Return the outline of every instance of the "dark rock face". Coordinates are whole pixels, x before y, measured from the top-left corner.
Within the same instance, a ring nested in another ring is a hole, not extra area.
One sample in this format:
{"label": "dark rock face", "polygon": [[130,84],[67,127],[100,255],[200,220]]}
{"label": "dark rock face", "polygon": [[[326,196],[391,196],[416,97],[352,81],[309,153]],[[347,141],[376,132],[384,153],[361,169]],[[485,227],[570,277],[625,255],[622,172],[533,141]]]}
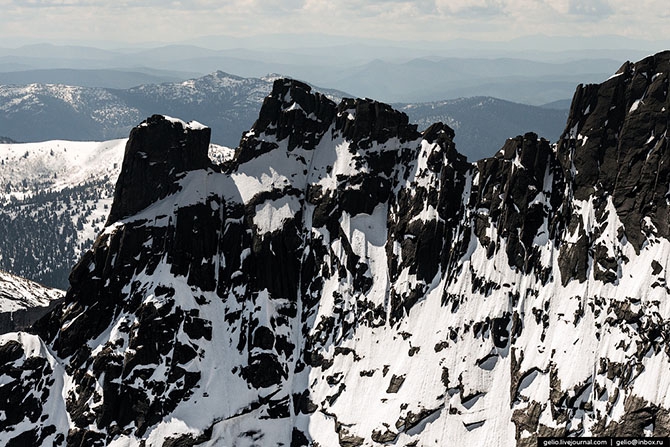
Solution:
{"label": "dark rock face", "polygon": [[[439,122],[420,134],[403,113],[371,100],[343,100],[338,106],[299,81],[277,80],[252,129],[243,136],[234,163],[216,168],[206,159],[207,131],[155,116],[132,132],[107,229],[71,272],[71,288],[62,304],[33,327],[34,335],[8,335],[0,344],[0,393],[22,403],[4,429],[42,420],[37,429],[0,433],[3,440],[102,446],[114,441],[137,445],[328,445],[444,445],[455,440],[465,445],[533,445],[538,436],[667,434],[670,355],[667,310],[670,241],[667,234],[668,155],[664,136],[651,146],[649,122],[657,133],[661,118],[640,122],[634,115],[647,106],[630,100],[642,89],[659,96],[655,82],[670,73],[668,53],[631,65],[599,87],[579,87],[565,136],[555,146],[531,133],[509,139],[496,156],[471,164],[455,150],[453,130]],[[646,162],[657,168],[658,184],[645,175]],[[646,198],[644,203],[626,189],[633,182]],[[69,418],[50,417],[50,408],[61,408]],[[661,72],[636,80],[636,73]]]}
{"label": "dark rock face", "polygon": [[188,171],[208,168],[211,163],[207,155],[211,132],[210,128],[189,128],[188,124],[167,119],[159,115],[154,115],[132,130],[126,148],[122,170],[116,185],[113,204],[108,219],[108,225],[124,217],[131,216],[174,191],[170,190],[174,181],[182,174]]}
{"label": "dark rock face", "polygon": [[[576,199],[585,200],[592,196],[610,195],[624,227],[624,234],[638,251],[651,232],[666,239],[670,236],[670,217],[667,186],[670,181],[669,150],[666,136],[669,101],[668,95],[668,75],[670,67],[670,52],[664,52],[647,58],[635,64],[628,62],[621,67],[617,74],[601,85],[578,86],[572,105],[567,126],[560,143],[558,152],[563,161],[565,172],[574,182],[574,195]],[[644,223],[644,217],[649,217],[650,222]]]}
{"label": "dark rock face", "polygon": [[[250,130],[242,139],[237,161],[242,163],[270,149],[272,145],[265,144],[253,136],[262,134],[275,137],[277,141],[288,139],[288,151],[292,150],[299,146],[306,149],[313,149],[327,129],[335,115],[335,103],[320,93],[311,93],[311,87],[299,81],[288,79],[279,79],[274,82],[272,91],[265,99],[259,113],[259,117]],[[288,108],[284,107],[288,100],[293,105]]]}
{"label": "dark rock face", "polygon": [[[548,141],[539,138],[532,132],[509,140],[496,156],[478,162],[478,170],[483,178],[479,181],[480,186],[472,196],[471,206],[479,210],[480,215],[475,221],[475,231],[480,241],[487,249],[487,253],[490,258],[500,249],[498,242],[485,235],[489,228],[495,227],[500,238],[506,240],[506,253],[509,265],[527,274],[534,270],[545,282],[549,277],[551,268],[540,268],[538,248],[534,242],[535,238],[543,224],[549,221],[561,202],[562,184],[559,167]],[[551,191],[548,191],[544,184],[548,174],[552,176]],[[547,227],[540,236],[550,237]],[[543,196],[543,200],[536,200]]]}

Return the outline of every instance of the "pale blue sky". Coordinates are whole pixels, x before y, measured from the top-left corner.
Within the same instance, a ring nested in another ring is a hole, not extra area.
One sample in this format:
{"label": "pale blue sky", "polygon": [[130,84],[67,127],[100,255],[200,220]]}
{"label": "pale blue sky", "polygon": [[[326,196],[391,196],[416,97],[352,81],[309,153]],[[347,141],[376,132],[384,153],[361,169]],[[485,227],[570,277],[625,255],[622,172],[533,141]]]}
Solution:
{"label": "pale blue sky", "polygon": [[242,37],[270,33],[322,33],[341,36],[407,40],[445,41],[450,39],[505,40],[527,35],[574,36],[614,35],[653,40],[670,38],[669,13],[666,0],[508,0],[225,0],[188,0],[174,1],[152,0],[127,1],[85,0],[0,0],[0,46],[7,46],[22,40],[57,41],[176,42],[208,35],[230,35]]}

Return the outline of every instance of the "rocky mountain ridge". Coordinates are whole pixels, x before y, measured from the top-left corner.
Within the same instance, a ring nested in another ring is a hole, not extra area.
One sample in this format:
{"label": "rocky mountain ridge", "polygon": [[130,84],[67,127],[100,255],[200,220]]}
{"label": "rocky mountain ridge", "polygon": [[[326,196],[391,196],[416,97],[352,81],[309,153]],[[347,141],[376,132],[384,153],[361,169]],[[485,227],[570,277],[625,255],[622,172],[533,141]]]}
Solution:
{"label": "rocky mountain ridge", "polygon": [[[7,236],[0,240],[0,268],[52,287],[67,288],[69,271],[84,250],[90,246],[104,224],[121,163],[124,140],[96,142],[82,142],[55,140],[33,143],[0,142],[0,161],[3,167],[0,171],[0,228]],[[33,85],[29,88],[15,87],[13,91],[22,93],[7,102],[7,113],[14,114],[19,109],[23,110],[15,119],[28,126],[30,131],[49,128],[50,104],[60,103],[62,107],[71,108],[98,116],[102,121],[93,123],[91,129],[96,129],[115,116],[130,127],[136,123],[142,111],[161,110],[174,116],[197,116],[215,124],[214,128],[238,129],[234,136],[235,144],[252,123],[265,95],[270,91],[275,74],[261,80],[238,78],[219,72],[208,76],[181,83],[142,86],[125,91],[108,91],[106,98],[117,98],[115,107],[88,90],[77,87]],[[460,151],[464,148],[471,159],[490,154],[508,136],[535,127],[553,140],[559,137],[563,113],[489,98],[468,98],[427,104],[394,104],[422,129],[429,127],[433,122],[442,121],[456,130]],[[68,120],[69,125],[61,123],[56,125],[60,133],[88,128],[67,113],[58,112],[56,117]],[[221,146],[215,145],[209,156],[221,161]],[[22,114],[27,110],[41,121],[33,123]],[[109,147],[115,147],[115,159],[111,161]],[[127,114],[130,103],[136,104],[134,112]],[[331,99],[337,98],[337,92],[326,91]],[[110,133],[94,133],[85,135],[102,137]],[[73,172],[78,172],[76,178],[70,179]]]}
{"label": "rocky mountain ridge", "polygon": [[510,139],[495,156],[471,164],[455,150],[453,130],[439,122],[420,133],[404,114],[373,100],[346,99],[337,104],[298,81],[277,79],[252,129],[244,135],[233,160],[219,165],[207,159],[208,128],[155,115],[131,131],[107,226],[73,270],[65,302],[27,332],[0,337],[0,394],[6,404],[0,436],[7,446],[24,444],[169,446],[210,445],[372,446],[379,445],[535,445],[538,436],[667,436],[670,431],[670,351],[668,344],[670,157],[666,136],[669,110],[670,52],[624,65],[615,76],[600,85],[578,87],[563,137],[554,145],[532,133]]}

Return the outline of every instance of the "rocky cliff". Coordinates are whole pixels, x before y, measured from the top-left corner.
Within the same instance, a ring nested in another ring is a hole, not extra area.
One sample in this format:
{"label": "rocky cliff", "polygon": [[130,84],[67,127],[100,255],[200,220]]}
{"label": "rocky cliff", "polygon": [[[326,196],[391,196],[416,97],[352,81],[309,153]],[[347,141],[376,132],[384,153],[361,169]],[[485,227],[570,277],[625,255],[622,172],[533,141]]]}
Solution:
{"label": "rocky cliff", "polygon": [[534,445],[538,436],[668,435],[670,429],[669,266],[670,155],[667,147],[669,53],[662,53],[630,65],[599,86],[578,86],[565,133],[555,145],[531,133],[510,139],[494,157],[470,163],[455,150],[452,130],[439,122],[420,134],[404,114],[374,100],[344,100],[337,104],[298,81],[277,79],[252,129],[243,136],[233,162],[215,166],[205,158],[208,132],[196,124],[155,116],[133,129],[107,227],[73,270],[65,302],[25,333],[6,334],[0,340],[1,439],[8,445],[240,446],[511,445]]}

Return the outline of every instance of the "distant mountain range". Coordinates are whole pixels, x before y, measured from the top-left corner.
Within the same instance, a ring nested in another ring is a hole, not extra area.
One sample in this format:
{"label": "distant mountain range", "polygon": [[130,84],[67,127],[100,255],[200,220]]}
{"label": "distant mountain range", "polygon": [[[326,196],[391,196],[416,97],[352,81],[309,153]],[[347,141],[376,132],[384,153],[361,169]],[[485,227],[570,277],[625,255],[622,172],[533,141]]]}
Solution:
{"label": "distant mountain range", "polygon": [[[0,85],[0,134],[21,141],[40,141],[57,139],[98,141],[126,137],[131,128],[146,117],[157,113],[194,119],[212,127],[212,142],[232,147],[238,144],[242,135],[254,123],[264,98],[270,91],[275,75],[269,75],[263,78],[244,78],[217,71],[209,75],[185,81],[156,84],[148,84],[126,89],[72,86],[53,84]],[[423,126],[436,121],[442,121],[457,129],[456,143],[460,151],[472,159],[490,155],[497,151],[509,136],[534,131],[554,141],[559,137],[568,109],[548,109],[489,98],[473,98],[427,103],[404,103],[395,105],[409,115],[411,121]],[[352,95],[336,90],[316,88],[331,99],[338,100]]]}
{"label": "distant mountain range", "polygon": [[418,124],[420,129],[424,129],[435,122],[444,122],[456,131],[455,141],[457,148],[471,160],[475,160],[491,156],[499,149],[510,135],[516,135],[531,131],[543,136],[551,141],[556,141],[563,130],[563,122],[568,118],[569,102],[565,108],[538,107],[515,103],[490,97],[472,97],[438,102],[411,104],[395,104],[397,108],[408,115],[411,122]]}
{"label": "distant mountain range", "polygon": [[[0,134],[23,141],[37,141],[58,139],[73,140],[104,140],[126,137],[131,128],[147,116],[157,113],[179,116],[187,116],[213,127],[213,141],[228,145],[235,146],[243,133],[254,121],[263,99],[271,89],[273,77],[259,78],[244,78],[227,74],[219,71],[206,76],[181,82],[143,85],[128,89],[97,88],[51,84],[0,85]],[[338,98],[347,94],[323,89],[331,97]]]}
{"label": "distant mountain range", "polygon": [[187,72],[170,72],[157,70],[137,69],[133,70],[107,69],[74,69],[62,68],[60,69],[38,69],[4,72],[0,72],[0,84],[15,85],[31,84],[35,83],[42,84],[55,84],[72,85],[88,87],[118,88],[123,89],[145,84],[172,82],[176,82],[193,77],[198,77],[199,73]]}
{"label": "distant mountain range", "polygon": [[[643,46],[616,44],[618,50],[584,49],[565,52],[539,51],[532,45],[516,52],[511,45],[499,44],[487,50],[469,42],[457,41],[438,45],[372,41],[353,42],[343,38],[325,40],[309,35],[303,41],[282,47],[281,36],[257,43],[239,41],[230,37],[155,47],[104,49],[89,47],[40,44],[14,48],[0,48],[0,83],[22,84],[36,82],[46,82],[99,87],[126,88],[140,84],[184,80],[220,70],[241,76],[258,78],[275,72],[316,85],[327,86],[361,97],[369,97],[386,102],[422,102],[472,96],[491,96],[515,102],[537,105],[572,97],[576,84],[602,81],[618,68],[621,60],[641,57],[646,54]],[[51,69],[52,80],[45,79]]]}
{"label": "distant mountain range", "polygon": [[608,72],[616,70],[621,64],[617,61],[602,59],[583,60],[553,63],[511,58],[499,58],[495,59],[479,58],[421,58],[404,61],[375,60],[352,69],[348,68],[342,72],[319,76],[309,73],[303,76],[308,79],[318,79],[322,85],[327,85],[355,94],[393,102],[421,102],[472,96],[491,96],[516,102],[537,105],[571,97],[577,84],[603,81],[608,77]]}

